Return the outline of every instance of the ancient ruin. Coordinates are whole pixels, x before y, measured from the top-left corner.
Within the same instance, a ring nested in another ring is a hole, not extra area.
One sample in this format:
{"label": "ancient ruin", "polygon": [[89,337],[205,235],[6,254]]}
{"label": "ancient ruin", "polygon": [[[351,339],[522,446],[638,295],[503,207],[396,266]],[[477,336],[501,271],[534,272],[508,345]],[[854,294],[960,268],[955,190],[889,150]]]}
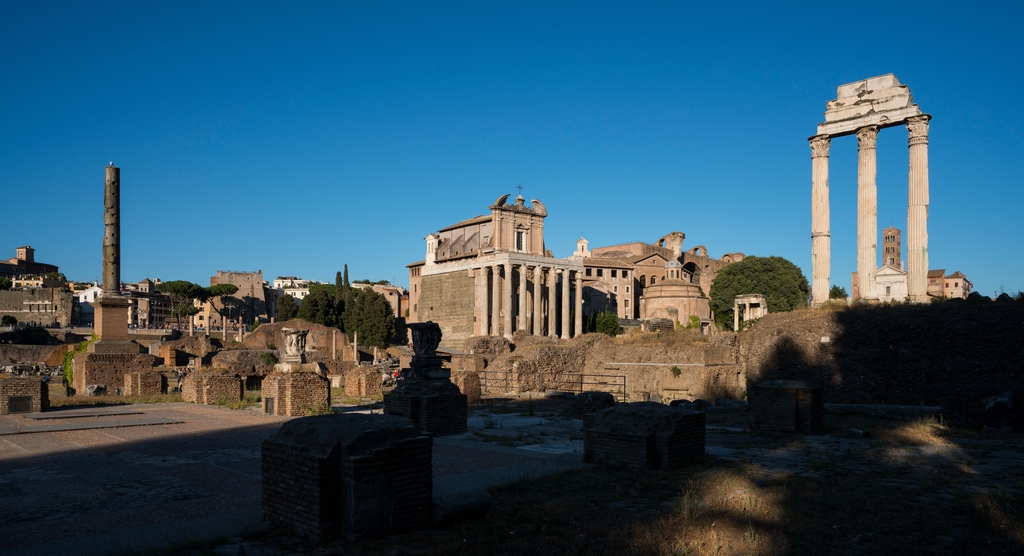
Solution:
{"label": "ancient ruin", "polygon": [[763,382],[753,387],[750,392],[752,415],[752,425],[755,430],[777,432],[821,433],[824,429],[824,403],[823,388],[804,381],[775,379]]}
{"label": "ancient ruin", "polygon": [[262,443],[262,504],[264,520],[319,542],[334,540],[351,540],[377,534],[400,533],[430,527],[432,520],[432,495],[431,438],[420,434],[409,420],[387,415],[348,414],[300,418],[285,423],[277,433]]}
{"label": "ancient ruin", "polygon": [[330,407],[330,382],[326,375],[326,367],[320,363],[306,361],[305,354],[306,338],[310,330],[290,328],[281,328],[283,352],[280,363],[275,364],[273,372],[263,378],[261,399],[264,413],[285,416],[299,416],[328,411]]}
{"label": "ancient ruin", "polygon": [[384,397],[384,414],[405,417],[411,420],[420,432],[437,436],[457,434],[467,431],[468,399],[450,379],[451,371],[442,367],[443,363],[436,351],[442,337],[441,329],[435,322],[409,324],[415,354],[409,368],[402,370],[398,386]]}
{"label": "ancient ruin", "polygon": [[46,411],[49,407],[49,399],[48,384],[39,377],[25,376],[12,376],[5,374],[0,374],[0,415],[24,413],[35,413]]}
{"label": "ancient ruin", "polygon": [[833,137],[856,134],[858,139],[858,208],[857,257],[858,289],[860,296],[868,300],[878,300],[875,279],[878,256],[876,165],[876,142],[879,129],[905,124],[909,133],[909,193],[907,226],[908,240],[907,272],[909,296],[912,302],[927,302],[928,245],[927,218],[929,199],[928,153],[928,136],[930,115],[924,114],[914,101],[909,88],[899,82],[892,73],[839,86],[836,99],[827,103],[825,122],[818,125],[817,134],[809,139],[812,153],[812,301],[816,306],[828,301],[830,285],[830,220],[828,170],[830,142]]}
{"label": "ancient ruin", "polygon": [[733,330],[739,331],[741,323],[758,319],[768,314],[767,302],[764,296],[760,294],[745,294],[736,296],[734,303],[734,325]]}
{"label": "ancient ruin", "polygon": [[593,424],[584,430],[584,461],[626,466],[636,468],[673,469],[703,462],[705,448],[705,412],[672,407],[652,402],[637,402],[617,405],[594,414]]}

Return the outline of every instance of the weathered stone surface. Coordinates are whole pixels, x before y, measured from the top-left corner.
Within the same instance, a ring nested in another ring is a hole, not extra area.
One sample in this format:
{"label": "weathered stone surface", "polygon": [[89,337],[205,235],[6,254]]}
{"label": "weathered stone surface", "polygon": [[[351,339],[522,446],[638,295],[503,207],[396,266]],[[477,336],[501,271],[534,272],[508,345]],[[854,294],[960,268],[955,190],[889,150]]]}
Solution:
{"label": "weathered stone surface", "polygon": [[384,396],[385,414],[409,418],[421,432],[437,436],[459,434],[467,431],[468,407],[467,396],[460,392],[459,388],[449,380],[435,379],[408,379],[400,381],[396,388]]}
{"label": "weathered stone surface", "polygon": [[[265,377],[262,382],[261,400],[264,413],[285,416],[302,416],[319,413],[329,410],[331,401],[330,383],[328,378],[316,370],[291,372],[275,372]],[[317,364],[279,364],[278,367],[293,366],[319,368]]]}
{"label": "weathered stone surface", "polygon": [[[38,377],[19,377],[0,374],[0,415],[6,415],[12,412],[26,412],[35,413],[45,411],[49,408],[48,385]],[[16,407],[10,407],[13,401]]]}
{"label": "weathered stone surface", "polygon": [[618,402],[612,394],[605,392],[584,392],[575,396],[570,404],[570,411],[577,413],[591,413],[609,408],[615,405]]}
{"label": "weathered stone surface", "polygon": [[478,373],[471,371],[452,371],[451,380],[467,398],[468,405],[475,405],[480,404],[482,395],[480,378]]}
{"label": "weathered stone surface", "polygon": [[190,373],[182,381],[182,399],[186,402],[208,405],[229,402],[239,402],[244,396],[244,381],[238,374],[224,374],[199,371]]}
{"label": "weathered stone surface", "polygon": [[432,497],[431,438],[420,435],[409,420],[391,416],[348,414],[300,418],[288,422],[273,436],[262,443],[262,503],[265,520],[320,542],[340,539],[351,540],[369,535],[399,533],[430,527],[432,520]]}
{"label": "weathered stone surface", "polygon": [[618,404],[594,414],[593,424],[584,429],[584,461],[620,465],[637,468],[654,468],[665,469],[682,467],[703,462],[705,443],[705,412],[687,411],[651,402]]}
{"label": "weathered stone surface", "polygon": [[782,432],[821,433],[824,429],[824,411],[823,388],[804,381],[776,379],[760,383],[751,389],[752,425],[756,430]]}

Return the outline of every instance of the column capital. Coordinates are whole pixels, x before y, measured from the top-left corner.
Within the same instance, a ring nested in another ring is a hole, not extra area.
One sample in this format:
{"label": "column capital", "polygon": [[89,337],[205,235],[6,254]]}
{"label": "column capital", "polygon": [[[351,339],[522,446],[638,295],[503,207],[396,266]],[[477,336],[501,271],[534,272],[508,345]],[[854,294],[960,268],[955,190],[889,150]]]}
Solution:
{"label": "column capital", "polygon": [[809,138],[812,154],[812,158],[825,158],[829,157],[830,143],[830,136],[826,135],[820,135]]}
{"label": "column capital", "polygon": [[879,129],[879,127],[875,125],[870,125],[857,130],[857,137],[859,150],[874,149],[876,148],[877,137]]}
{"label": "column capital", "polygon": [[924,115],[912,117],[907,119],[908,138],[908,142],[910,146],[918,144],[928,144],[929,121],[932,116],[925,114]]}

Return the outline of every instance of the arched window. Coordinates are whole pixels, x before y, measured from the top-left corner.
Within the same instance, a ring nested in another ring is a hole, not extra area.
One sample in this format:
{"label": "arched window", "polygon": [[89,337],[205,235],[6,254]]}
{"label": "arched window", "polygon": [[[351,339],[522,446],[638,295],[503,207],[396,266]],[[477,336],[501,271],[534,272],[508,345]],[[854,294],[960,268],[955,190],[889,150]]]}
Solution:
{"label": "arched window", "polygon": [[645,287],[646,285],[646,276],[644,275],[643,274],[640,278],[640,283],[641,287]]}
{"label": "arched window", "polygon": [[650,282],[650,283],[652,286],[655,285],[656,281],[656,277],[653,277],[652,275]]}

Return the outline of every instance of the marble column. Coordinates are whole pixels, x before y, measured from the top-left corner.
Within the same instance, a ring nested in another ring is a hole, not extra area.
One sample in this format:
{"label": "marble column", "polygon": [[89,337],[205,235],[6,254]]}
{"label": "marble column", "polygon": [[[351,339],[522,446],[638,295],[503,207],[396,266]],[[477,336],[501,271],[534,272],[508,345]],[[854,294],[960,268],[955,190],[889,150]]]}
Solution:
{"label": "marble column", "polygon": [[503,331],[505,337],[511,339],[513,331],[513,315],[514,311],[513,298],[513,284],[512,279],[513,267],[511,263],[504,263],[505,278],[503,282],[504,290],[504,306]]}
{"label": "marble column", "polygon": [[500,322],[501,294],[500,272],[501,270],[499,265],[493,265],[491,268],[491,307],[490,330],[489,335],[496,336],[500,336],[499,322]]}
{"label": "marble column", "polygon": [[102,287],[104,296],[121,296],[120,283],[120,169],[110,164],[105,169],[104,208],[104,232],[102,256]]}
{"label": "marble column", "polygon": [[524,264],[519,266],[519,312],[516,330],[528,331],[528,300],[527,293],[528,271],[528,266]]}
{"label": "marble column", "polygon": [[810,142],[812,156],[812,304],[819,305],[829,300],[830,280],[830,216],[828,175],[829,163],[830,137],[826,135],[811,137]]}
{"label": "marble column", "polygon": [[575,299],[575,310],[574,321],[575,335],[577,336],[583,334],[583,315],[582,298],[583,288],[582,275],[580,271],[575,271],[575,288],[576,292]]}
{"label": "marble column", "polygon": [[569,340],[569,315],[570,311],[569,307],[570,291],[570,278],[568,269],[561,269],[562,281],[561,319],[561,339]]}
{"label": "marble column", "polygon": [[543,336],[543,318],[542,307],[543,285],[543,268],[539,265],[534,268],[534,281],[533,298],[534,306],[532,324],[532,334],[536,336]]}
{"label": "marble column", "polygon": [[474,269],[475,281],[475,286],[474,312],[477,320],[474,333],[481,336],[487,335],[489,310],[488,309],[488,292],[487,267]]}
{"label": "marble column", "polygon": [[930,114],[907,119],[909,153],[907,252],[908,294],[912,302],[927,302],[927,274],[929,269],[927,220],[929,203],[928,138]]}
{"label": "marble column", "polygon": [[548,309],[547,317],[548,325],[548,337],[557,338],[556,322],[557,310],[557,300],[556,296],[557,290],[557,272],[555,268],[548,269],[548,301],[547,305]]}
{"label": "marble column", "polygon": [[877,198],[876,175],[876,144],[879,126],[867,126],[857,131],[858,145],[858,200],[857,261],[858,283],[860,297],[866,300],[877,300],[875,289],[875,274],[877,270]]}

